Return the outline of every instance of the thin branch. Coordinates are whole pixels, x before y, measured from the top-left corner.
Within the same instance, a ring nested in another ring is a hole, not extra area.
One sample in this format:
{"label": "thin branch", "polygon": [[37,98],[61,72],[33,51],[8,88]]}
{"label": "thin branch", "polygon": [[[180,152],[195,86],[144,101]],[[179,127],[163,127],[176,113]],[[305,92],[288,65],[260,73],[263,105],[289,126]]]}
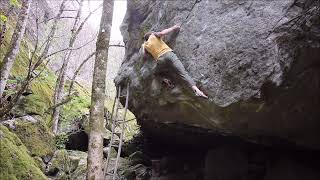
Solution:
{"label": "thin branch", "polygon": [[[44,23],[48,23],[50,21],[55,19],[57,17],[51,17],[53,18],[49,18],[38,23],[40,24]],[[74,19],[75,17],[68,16],[64,16],[64,17],[57,18],[60,19]]]}
{"label": "thin branch", "polygon": [[114,44],[110,44],[109,47],[126,47],[123,45],[117,44],[119,45]]}
{"label": "thin branch", "polygon": [[68,51],[66,50],[71,50],[71,51],[80,49],[86,46],[95,40],[95,38],[82,45],[76,48],[67,48],[60,50],[59,50],[48,55],[44,57],[44,59],[48,58],[52,56],[61,52]]}
{"label": "thin branch", "polygon": [[32,53],[31,57],[29,58],[28,73],[27,77],[30,76],[30,72],[32,65],[33,58],[35,57],[36,52],[38,48],[39,42],[39,24],[37,23],[39,19],[37,17],[36,19],[36,33],[37,31],[36,40],[36,45],[35,43],[34,51]]}
{"label": "thin branch", "polygon": [[70,9],[66,9],[63,11],[73,11],[74,12],[78,10]]}
{"label": "thin branch", "polygon": [[69,102],[72,100],[74,96],[70,95],[71,96],[68,96],[60,102],[48,108],[49,109],[45,112],[49,112],[56,108]]}
{"label": "thin branch", "polygon": [[80,65],[76,70],[72,78],[68,94],[70,95],[73,88],[74,83],[77,76],[84,65],[89,60],[97,53],[95,52],[94,52],[89,55],[87,57]]}
{"label": "thin branch", "polygon": [[93,14],[99,9],[102,7],[102,4],[100,5],[95,9],[87,15],[87,16],[82,22],[79,27],[75,32],[75,36],[77,36],[80,32],[85,24],[92,14]]}
{"label": "thin branch", "polygon": [[[41,75],[43,73],[41,72],[45,72],[44,71],[47,67],[47,66],[51,60],[50,58],[44,65],[43,69],[35,76],[31,78],[31,81],[35,79]],[[35,70],[35,69],[31,72],[36,73],[34,72]]]}

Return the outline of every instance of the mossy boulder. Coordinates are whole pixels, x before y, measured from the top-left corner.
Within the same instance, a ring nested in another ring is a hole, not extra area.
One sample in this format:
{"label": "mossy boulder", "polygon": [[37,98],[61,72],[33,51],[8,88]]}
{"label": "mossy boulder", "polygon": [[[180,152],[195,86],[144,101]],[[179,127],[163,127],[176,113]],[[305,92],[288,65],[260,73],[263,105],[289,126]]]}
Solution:
{"label": "mossy boulder", "polygon": [[15,129],[11,130],[19,137],[23,143],[27,148],[32,156],[44,157],[53,155],[54,152],[56,148],[55,145],[55,141],[54,137],[50,132],[50,131],[46,125],[41,121],[37,120],[34,122],[28,121],[24,121],[26,120],[22,118],[18,118],[14,123]]}
{"label": "mossy boulder", "polygon": [[4,126],[0,124],[0,180],[17,180],[22,179],[43,180],[47,179],[38,167],[33,158],[28,154],[28,150],[21,141],[15,134],[11,132]]}
{"label": "mossy boulder", "polygon": [[70,179],[85,180],[86,176],[87,158],[87,153],[86,153],[79,151],[78,151],[57,150],[54,154],[53,158],[49,164],[47,171],[49,171],[47,173],[52,176],[52,179],[62,180],[66,179]]}

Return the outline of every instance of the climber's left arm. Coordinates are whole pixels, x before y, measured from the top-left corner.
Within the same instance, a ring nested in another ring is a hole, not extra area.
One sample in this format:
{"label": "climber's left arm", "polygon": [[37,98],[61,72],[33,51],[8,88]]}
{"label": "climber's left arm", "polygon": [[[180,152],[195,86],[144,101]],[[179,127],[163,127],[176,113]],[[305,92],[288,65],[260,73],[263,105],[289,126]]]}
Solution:
{"label": "climber's left arm", "polygon": [[171,32],[176,30],[180,30],[180,26],[176,25],[175,25],[171,27],[163,30],[160,32],[156,32],[154,33],[157,37],[161,38],[159,37],[162,37],[167,34]]}

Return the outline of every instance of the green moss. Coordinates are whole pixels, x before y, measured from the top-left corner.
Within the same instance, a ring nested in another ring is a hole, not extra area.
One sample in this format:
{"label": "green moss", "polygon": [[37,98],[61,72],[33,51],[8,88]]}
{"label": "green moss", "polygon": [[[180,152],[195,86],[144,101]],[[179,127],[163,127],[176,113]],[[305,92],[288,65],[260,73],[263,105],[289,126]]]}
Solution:
{"label": "green moss", "polygon": [[[40,69],[44,68],[44,70],[40,76],[33,81],[29,86],[29,90],[32,94],[28,96],[24,99],[22,103],[23,107],[22,109],[26,114],[31,113],[43,115],[43,114],[52,104],[52,99],[56,76],[52,72],[46,68],[42,67],[38,68]],[[12,94],[16,93],[17,88],[22,80],[26,77],[29,63],[28,58],[30,51],[27,47],[31,47],[26,41],[22,41],[20,48],[20,52],[17,57],[11,70],[10,74],[10,78],[8,81],[8,86],[13,88],[5,92],[8,94]],[[8,37],[10,33],[6,34],[5,44],[7,45],[0,49],[0,56],[2,60],[8,47]]]}
{"label": "green moss", "polygon": [[43,172],[45,172],[46,166],[46,165],[43,161],[41,157],[36,156],[34,157],[33,158],[33,159],[35,162],[38,168]]}
{"label": "green moss", "polygon": [[15,132],[28,149],[30,152],[32,156],[37,156],[42,157],[53,154],[55,150],[55,141],[54,137],[49,131],[47,127],[41,122],[40,121],[36,123],[20,121],[16,121],[16,127]]}
{"label": "green moss", "polygon": [[66,150],[57,150],[53,158],[51,168],[55,169],[59,169],[59,171],[66,172],[70,172],[75,170],[79,162],[79,159],[73,161],[70,159]]}
{"label": "green moss", "polygon": [[[29,87],[28,91],[32,93],[24,98],[22,102],[19,105],[18,111],[24,114],[37,114],[41,115],[45,119],[47,124],[51,124],[50,115],[47,111],[53,104],[53,97],[55,86],[57,76],[50,70],[43,66],[40,67],[38,72],[43,69],[43,71],[39,77],[32,81]],[[63,109],[61,113],[62,121],[66,121],[71,123],[75,119],[89,112],[90,100],[90,92],[76,84],[75,83],[75,88],[79,95],[80,96],[75,97],[71,102],[63,106]],[[10,73],[10,78],[8,84],[12,88],[5,92],[7,93],[14,94],[21,81],[26,77],[29,61],[28,63],[28,58],[30,51],[27,47],[31,47],[26,41],[22,41],[20,48],[20,51]],[[4,56],[10,41],[10,39],[12,32],[12,24],[8,23],[8,29],[4,43],[0,50],[0,59],[3,59]]]}
{"label": "green moss", "polygon": [[45,175],[41,171],[37,166],[33,159],[29,156],[27,148],[23,145],[19,138],[13,133],[10,132],[7,128],[0,124],[0,180],[13,180],[26,179],[39,180],[46,179]]}
{"label": "green moss", "polygon": [[[82,115],[90,113],[89,112],[91,101],[91,94],[86,88],[82,87],[81,88],[78,84],[74,84],[74,91],[75,91],[77,95],[73,97],[73,99],[68,103],[63,106],[61,113],[61,126],[63,127],[67,126],[71,124],[76,120],[81,119]],[[68,91],[69,87],[69,82],[68,82],[65,90]]]}
{"label": "green moss", "polygon": [[28,44],[24,41],[21,42],[20,51],[17,57],[11,70],[10,75],[15,77],[20,76],[26,77],[28,70],[28,53],[29,55]]}
{"label": "green moss", "polygon": [[33,113],[43,115],[50,106],[52,106],[52,97],[54,93],[53,88],[54,90],[54,84],[45,79],[40,78],[31,83],[31,88],[32,94],[26,97],[24,101],[25,109],[26,113]]}

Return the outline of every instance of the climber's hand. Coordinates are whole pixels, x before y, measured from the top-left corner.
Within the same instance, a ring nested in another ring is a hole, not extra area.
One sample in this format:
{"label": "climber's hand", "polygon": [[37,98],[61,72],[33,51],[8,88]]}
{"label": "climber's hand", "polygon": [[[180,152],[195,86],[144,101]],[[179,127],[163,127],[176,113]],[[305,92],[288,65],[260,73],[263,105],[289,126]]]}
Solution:
{"label": "climber's hand", "polygon": [[160,38],[164,35],[160,32],[154,32],[154,35],[159,38]]}
{"label": "climber's hand", "polygon": [[174,25],[173,28],[178,31],[180,31],[181,27],[180,25]]}

